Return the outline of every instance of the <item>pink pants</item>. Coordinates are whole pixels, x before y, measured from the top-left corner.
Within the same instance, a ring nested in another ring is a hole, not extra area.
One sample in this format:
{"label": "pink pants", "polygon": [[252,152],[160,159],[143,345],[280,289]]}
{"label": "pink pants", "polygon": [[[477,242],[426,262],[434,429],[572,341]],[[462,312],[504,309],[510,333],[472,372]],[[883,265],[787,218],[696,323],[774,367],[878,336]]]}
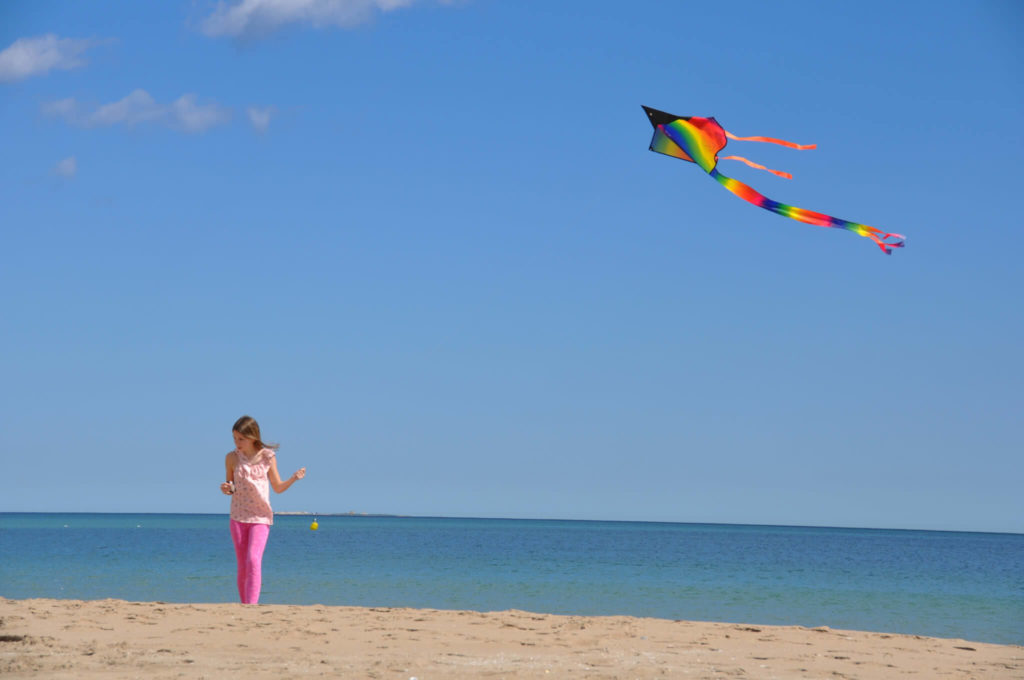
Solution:
{"label": "pink pants", "polygon": [[238,522],[232,519],[230,523],[230,530],[235,549],[237,562],[237,584],[241,602],[245,604],[258,604],[261,586],[261,566],[263,553],[268,539],[270,526],[265,524],[254,524]]}

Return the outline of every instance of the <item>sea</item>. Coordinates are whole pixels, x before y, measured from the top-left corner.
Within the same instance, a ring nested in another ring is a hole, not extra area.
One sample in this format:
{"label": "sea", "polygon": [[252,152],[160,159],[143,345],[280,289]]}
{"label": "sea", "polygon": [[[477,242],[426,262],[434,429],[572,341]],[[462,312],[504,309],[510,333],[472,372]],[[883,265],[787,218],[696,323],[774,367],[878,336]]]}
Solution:
{"label": "sea", "polygon": [[[568,615],[616,615],[755,624],[795,625],[912,634],[1006,644],[1024,645],[1024,534],[1010,534],[805,527],[634,522],[348,516],[318,516],[318,530],[310,530],[314,516],[277,515],[264,556],[261,603],[403,607],[489,611],[513,609]],[[7,598],[104,599],[176,602],[237,602],[234,555],[226,515],[160,514],[0,513],[0,596]]]}

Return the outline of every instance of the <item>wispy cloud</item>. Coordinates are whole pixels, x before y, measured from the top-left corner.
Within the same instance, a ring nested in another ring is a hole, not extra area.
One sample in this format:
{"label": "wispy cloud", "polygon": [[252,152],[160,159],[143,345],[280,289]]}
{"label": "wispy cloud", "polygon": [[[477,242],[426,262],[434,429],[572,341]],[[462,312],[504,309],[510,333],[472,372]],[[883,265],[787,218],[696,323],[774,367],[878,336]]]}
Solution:
{"label": "wispy cloud", "polygon": [[76,115],[78,106],[77,102],[73,97],[61,100],[47,103],[42,106],[42,110],[45,115],[55,117],[60,117],[69,119]]}
{"label": "wispy cloud", "polygon": [[172,124],[186,132],[201,132],[229,121],[231,117],[230,110],[213,102],[202,104],[197,103],[196,94],[185,94],[170,105],[170,113]]}
{"label": "wispy cloud", "polygon": [[59,161],[53,168],[52,171],[55,175],[69,179],[74,177],[77,173],[77,161],[74,155]]}
{"label": "wispy cloud", "polygon": [[84,39],[60,38],[52,33],[38,37],[20,38],[0,53],[0,82],[11,82],[45,74],[54,69],[68,70],[84,66],[86,62],[82,55],[88,49],[104,41]]}
{"label": "wispy cloud", "polygon": [[160,104],[144,89],[136,89],[121,100],[106,104],[89,111],[73,97],[44,104],[42,110],[45,115],[61,118],[71,124],[83,127],[106,127],[118,125],[133,126],[145,123],[158,124],[189,133],[203,132],[213,127],[227,122],[231,117],[231,111],[215,102],[199,103],[195,94],[189,93],[168,104]]}
{"label": "wispy cloud", "polygon": [[74,99],[65,100],[67,108],[73,115],[64,117],[71,122],[77,120],[86,127],[107,126],[122,124],[131,126],[159,119],[166,116],[167,108],[159,106],[149,93],[141,89],[136,89],[121,100],[100,106],[90,114],[80,114],[80,107]]}
{"label": "wispy cloud", "polygon": [[[351,27],[371,19],[376,12],[388,12],[415,4],[418,0],[237,0],[231,3],[219,2],[216,10],[201,22],[201,31],[211,37],[259,38],[267,35],[289,24],[307,24],[316,27]],[[445,4],[452,4],[451,0],[435,0]]]}
{"label": "wispy cloud", "polygon": [[268,130],[272,117],[276,115],[276,109],[273,107],[262,108],[252,107],[247,107],[247,114],[250,122],[254,130],[259,133],[264,133]]}

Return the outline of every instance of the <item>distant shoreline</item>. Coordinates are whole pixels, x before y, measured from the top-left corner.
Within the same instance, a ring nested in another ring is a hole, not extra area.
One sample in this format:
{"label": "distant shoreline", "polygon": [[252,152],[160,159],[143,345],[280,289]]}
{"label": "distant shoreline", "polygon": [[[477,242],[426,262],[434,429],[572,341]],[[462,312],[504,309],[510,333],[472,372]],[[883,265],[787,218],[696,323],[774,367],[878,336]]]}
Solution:
{"label": "distant shoreline", "polygon": [[387,518],[392,518],[411,517],[409,516],[391,514],[365,513],[352,511],[341,513],[321,513],[305,511],[285,511],[279,512],[275,511],[274,516],[302,516],[325,517],[364,517]]}
{"label": "distant shoreline", "polygon": [[[676,521],[662,520],[624,519],[509,517],[495,517],[464,515],[425,515],[355,512],[274,511],[275,516],[352,517],[373,518],[469,520],[604,523],[640,524],[689,526],[732,527],[827,530],[846,531],[874,531],[967,534],[986,534],[1010,536],[1024,536],[1024,531],[1008,531],[973,529],[912,528],[902,527],[840,526],[806,524],[763,524],[747,522]],[[9,515],[93,515],[130,516],[134,515],[227,516],[228,512],[168,512],[146,511],[37,511],[0,510],[0,516]]]}

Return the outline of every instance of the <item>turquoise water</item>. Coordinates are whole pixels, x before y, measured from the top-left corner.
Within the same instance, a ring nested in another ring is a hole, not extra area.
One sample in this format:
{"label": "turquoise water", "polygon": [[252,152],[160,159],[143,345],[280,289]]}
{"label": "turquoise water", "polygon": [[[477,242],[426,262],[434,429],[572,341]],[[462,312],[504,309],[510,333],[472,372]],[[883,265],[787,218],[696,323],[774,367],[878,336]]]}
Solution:
{"label": "turquoise water", "polygon": [[[265,554],[262,603],[392,606],[490,611],[512,608],[560,614],[649,616],[662,618],[831,627],[915,634],[1024,645],[1024,535],[916,531],[617,522],[321,516],[319,532],[309,531],[310,517],[278,516]],[[126,599],[178,602],[235,602],[234,557],[225,515],[45,514],[0,513],[0,595],[10,598]]]}

